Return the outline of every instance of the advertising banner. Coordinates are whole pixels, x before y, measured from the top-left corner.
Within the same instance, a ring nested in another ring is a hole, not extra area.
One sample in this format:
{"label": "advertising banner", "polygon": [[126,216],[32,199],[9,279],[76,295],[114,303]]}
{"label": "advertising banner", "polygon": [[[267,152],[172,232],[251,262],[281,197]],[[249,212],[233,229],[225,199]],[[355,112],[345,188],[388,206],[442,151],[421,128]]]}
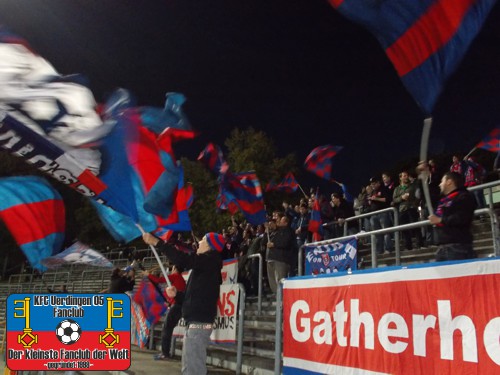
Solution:
{"label": "advertising banner", "polygon": [[350,270],[357,270],[357,241],[354,237],[353,239],[336,242],[330,244],[318,246],[310,245],[305,245],[305,275],[310,275],[327,274]]}
{"label": "advertising banner", "polygon": [[[217,305],[217,315],[214,322],[214,328],[210,337],[212,342],[221,343],[236,343],[237,317],[239,294],[239,288],[238,284],[222,284],[220,290],[220,296]],[[174,330],[174,335],[178,337],[184,337],[185,323],[182,318]]]}
{"label": "advertising banner", "polygon": [[462,262],[434,263],[430,265],[357,272],[350,274],[324,275],[288,279],[284,282],[283,297],[283,374],[292,374],[489,374],[500,373],[500,300],[497,295],[500,282],[500,258]]}
{"label": "advertising banner", "polygon": [[131,343],[130,330],[131,319],[130,314],[130,297],[124,294],[11,294],[7,299],[6,321],[7,329],[6,364],[9,369],[23,371],[33,370],[46,371],[126,370],[130,367],[131,359],[130,347]]}

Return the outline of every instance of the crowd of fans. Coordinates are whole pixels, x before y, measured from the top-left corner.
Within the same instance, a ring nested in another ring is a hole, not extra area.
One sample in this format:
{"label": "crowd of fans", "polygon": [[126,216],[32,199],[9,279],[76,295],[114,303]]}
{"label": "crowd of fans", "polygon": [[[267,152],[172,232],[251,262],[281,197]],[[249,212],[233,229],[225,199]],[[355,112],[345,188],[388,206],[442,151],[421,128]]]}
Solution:
{"label": "crowd of fans", "polygon": [[[239,258],[239,281],[244,284],[248,295],[257,294],[258,272],[258,260],[250,255],[261,254],[267,266],[264,275],[268,280],[271,291],[275,293],[277,282],[283,277],[297,274],[298,249],[303,245],[318,240],[317,233],[312,233],[309,225],[313,208],[319,206],[321,221],[320,239],[327,240],[394,226],[394,210],[388,210],[370,215],[362,215],[394,207],[396,210],[399,224],[413,223],[427,218],[429,214],[426,207],[422,186],[422,180],[417,178],[416,170],[402,170],[394,180],[388,171],[372,178],[353,199],[340,192],[331,193],[329,197],[313,189],[296,202],[283,201],[281,209],[270,212],[267,223],[256,226],[246,222],[239,222],[231,216],[231,225],[220,230],[226,242],[222,252],[222,259]],[[429,187],[432,204],[436,206],[440,198],[439,182],[443,173],[448,170],[462,174],[466,188],[482,183],[485,170],[471,156],[463,159],[455,155],[449,168],[440,169],[432,159],[428,163],[429,175],[426,181]],[[418,229],[402,231],[401,236],[406,250],[417,249],[433,244],[432,228]],[[394,233],[376,236],[376,249],[379,254],[390,254],[394,249]],[[195,251],[197,242],[195,237],[184,238],[180,232],[172,241],[181,251]],[[479,191],[475,196],[478,209],[485,206],[484,195]],[[130,260],[134,259],[134,255],[127,253]],[[367,244],[369,240],[363,239],[362,243]]]}

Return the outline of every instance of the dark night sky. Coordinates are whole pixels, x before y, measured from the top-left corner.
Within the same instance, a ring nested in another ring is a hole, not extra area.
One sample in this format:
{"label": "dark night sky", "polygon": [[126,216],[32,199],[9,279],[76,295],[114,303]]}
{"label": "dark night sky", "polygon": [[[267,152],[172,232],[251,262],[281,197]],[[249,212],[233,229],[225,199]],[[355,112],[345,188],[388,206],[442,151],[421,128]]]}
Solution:
{"label": "dark night sky", "polygon": [[[194,127],[202,132],[200,137],[188,145],[184,156],[194,158],[209,140],[221,144],[231,129],[253,127],[267,132],[276,142],[279,156],[296,151],[300,163],[315,146],[326,144],[343,145],[344,149],[334,160],[334,177],[353,186],[354,191],[374,173],[390,167],[398,160],[418,156],[423,115],[400,81],[377,41],[360,26],[342,17],[324,0],[257,0],[249,1],[227,0],[100,0],[1,0],[0,5],[0,22],[26,39],[37,52],[51,62],[61,74],[80,73],[87,75],[96,99],[101,102],[115,87],[125,87],[135,94],[140,105],[163,105],[165,92],[176,91],[185,94],[188,100],[184,108]],[[457,71],[449,81],[434,110],[434,122],[431,134],[430,153],[468,151],[500,121],[500,7],[497,3]],[[303,171],[298,178],[318,183],[319,179]]]}

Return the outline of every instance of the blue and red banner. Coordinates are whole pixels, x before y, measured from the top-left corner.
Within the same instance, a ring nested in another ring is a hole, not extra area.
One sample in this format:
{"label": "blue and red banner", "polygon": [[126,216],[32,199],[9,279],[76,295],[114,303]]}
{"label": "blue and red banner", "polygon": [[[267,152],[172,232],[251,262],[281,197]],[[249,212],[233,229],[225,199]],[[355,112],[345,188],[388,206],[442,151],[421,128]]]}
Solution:
{"label": "blue and red banner", "polygon": [[65,209],[63,201],[58,192],[41,177],[31,176],[0,178],[0,218],[5,224],[30,263],[32,267],[44,272],[47,268],[42,264],[42,260],[61,251],[65,232]]}
{"label": "blue and red banner", "polygon": [[125,294],[66,294],[11,294],[7,299],[6,321],[7,327],[7,337],[6,364],[10,370],[67,371],[127,370],[131,363],[131,333],[130,298]]}
{"label": "blue and red banner", "polygon": [[319,146],[312,150],[305,160],[304,165],[306,170],[317,175],[318,177],[331,181],[332,163],[332,159],[342,148],[342,146],[323,145],[325,146]]}
{"label": "blue and red banner", "polygon": [[329,0],[332,6],[346,17],[362,25],[372,32],[382,46],[405,86],[425,113],[430,115],[446,81],[455,70],[463,57],[472,41],[478,33],[496,0],[425,0],[421,1],[405,0],[366,1],[352,0]]}
{"label": "blue and red banner", "polygon": [[357,269],[357,239],[351,239],[349,240],[340,241],[325,245],[306,244],[304,248],[305,256],[305,275],[310,275],[329,274],[351,270],[352,271]]}

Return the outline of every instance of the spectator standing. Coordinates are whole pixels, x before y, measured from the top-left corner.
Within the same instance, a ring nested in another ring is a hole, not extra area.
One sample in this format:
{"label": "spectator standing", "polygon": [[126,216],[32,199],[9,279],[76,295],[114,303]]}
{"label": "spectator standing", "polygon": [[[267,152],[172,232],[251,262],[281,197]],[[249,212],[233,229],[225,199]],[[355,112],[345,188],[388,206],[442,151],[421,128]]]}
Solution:
{"label": "spectator standing", "polygon": [[472,194],[464,188],[462,176],[456,172],[446,172],[442,178],[440,185],[441,192],[443,196],[440,201],[436,209],[435,214],[428,217],[430,221],[435,227],[436,241],[438,245],[438,249],[436,255],[436,261],[468,259],[477,257],[473,250],[472,243],[471,223],[473,219],[475,207],[475,202]]}
{"label": "spectator standing", "polygon": [[[466,165],[465,173],[464,177],[465,179],[464,186],[467,188],[479,185],[483,183],[484,178],[485,174],[485,170],[481,164],[480,164],[471,156],[465,161]],[[486,204],[483,191],[481,190],[476,190],[472,192],[476,200],[477,208],[482,208],[486,207]]]}
{"label": "spectator standing", "polygon": [[269,251],[267,259],[267,268],[269,283],[272,293],[276,294],[279,281],[283,278],[287,277],[294,260],[293,257],[297,257],[295,242],[295,236],[290,227],[289,226],[289,220],[287,216],[283,216],[277,224],[278,228],[272,240],[267,243],[267,247]]}
{"label": "spectator standing", "polygon": [[[390,193],[388,189],[381,184],[380,178],[374,177],[370,179],[370,184],[373,190],[371,196],[367,197],[370,203],[370,211],[373,212],[388,208],[392,197],[389,197]],[[383,212],[371,216],[370,221],[371,230],[377,230],[391,227],[391,212]],[[384,253],[384,247],[386,252],[389,252],[393,250],[392,240],[390,234],[384,235],[376,235],[376,251],[380,254]]]}
{"label": "spectator standing", "polygon": [[[183,298],[182,315],[186,323],[186,329],[183,342],[182,357],[182,375],[198,375],[207,373],[206,363],[207,349],[217,309],[217,303],[220,293],[222,261],[220,254],[224,246],[224,236],[211,232],[205,235],[199,243],[196,254],[188,254],[179,251],[169,244],[162,244],[160,248],[165,252],[169,260],[187,270],[192,269]],[[146,244],[156,246],[161,240],[149,233],[144,233],[143,238]],[[172,286],[166,289],[168,297],[175,298],[179,292]]]}
{"label": "spectator standing", "polygon": [[108,293],[124,293],[128,291],[132,291],[134,287],[135,283],[135,271],[133,266],[127,266],[125,269],[115,268],[112,273],[108,289]]}
{"label": "spectator standing", "polygon": [[[418,205],[419,200],[416,196],[416,186],[418,180],[416,180],[412,183],[410,183],[409,175],[407,171],[402,171],[399,176],[400,178],[400,184],[395,188],[393,196],[393,203],[396,208],[397,206],[399,217],[399,224],[404,224],[413,223],[419,221]],[[413,248],[412,243],[412,233],[416,238],[418,247],[423,247],[423,241],[421,232],[419,228],[416,229],[403,231],[403,237],[405,241],[405,246],[406,250],[410,250]]]}

